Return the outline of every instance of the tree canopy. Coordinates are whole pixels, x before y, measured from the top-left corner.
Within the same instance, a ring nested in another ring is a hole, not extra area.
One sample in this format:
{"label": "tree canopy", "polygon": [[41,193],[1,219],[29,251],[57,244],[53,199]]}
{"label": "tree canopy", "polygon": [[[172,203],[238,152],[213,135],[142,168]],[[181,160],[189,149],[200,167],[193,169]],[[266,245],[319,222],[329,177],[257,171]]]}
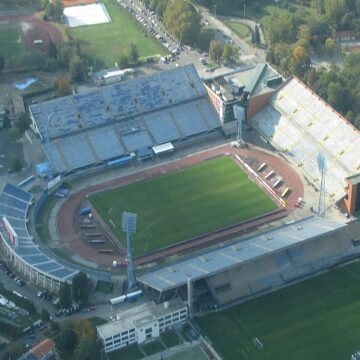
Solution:
{"label": "tree canopy", "polygon": [[195,45],[201,27],[200,22],[200,16],[197,12],[193,5],[189,2],[185,0],[179,0],[177,1],[170,2],[166,8],[164,15],[164,25],[181,43],[191,45]]}

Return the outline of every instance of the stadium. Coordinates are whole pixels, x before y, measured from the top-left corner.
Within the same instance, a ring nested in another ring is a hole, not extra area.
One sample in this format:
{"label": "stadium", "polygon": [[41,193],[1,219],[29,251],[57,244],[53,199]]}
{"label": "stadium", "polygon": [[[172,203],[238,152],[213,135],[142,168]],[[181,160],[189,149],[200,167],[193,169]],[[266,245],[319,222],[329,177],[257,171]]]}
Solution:
{"label": "stadium", "polygon": [[[357,188],[360,181],[359,132],[295,77],[284,81],[267,65],[246,67],[221,78],[207,79],[204,84],[193,66],[189,65],[131,80],[100,87],[93,90],[29,106],[32,127],[39,135],[48,161],[46,168],[56,179],[56,189],[65,180],[74,181],[76,186],[69,198],[63,200],[57,214],[56,224],[59,240],[73,253],[98,266],[98,270],[126,266],[129,255],[120,220],[123,212],[129,211],[138,214],[138,228],[133,237],[134,261],[138,274],[137,283],[146,295],[158,304],[180,298],[188,302],[188,316],[218,311],[291,285],[358,258],[360,226],[355,216],[360,203]],[[16,233],[20,230],[9,197],[2,195],[0,215],[6,218]],[[12,243],[3,220],[1,237],[10,257],[19,252],[21,245]],[[110,344],[106,351],[112,351],[125,344]],[[234,105],[242,107],[242,119],[234,110]],[[74,270],[59,281],[69,281]]]}

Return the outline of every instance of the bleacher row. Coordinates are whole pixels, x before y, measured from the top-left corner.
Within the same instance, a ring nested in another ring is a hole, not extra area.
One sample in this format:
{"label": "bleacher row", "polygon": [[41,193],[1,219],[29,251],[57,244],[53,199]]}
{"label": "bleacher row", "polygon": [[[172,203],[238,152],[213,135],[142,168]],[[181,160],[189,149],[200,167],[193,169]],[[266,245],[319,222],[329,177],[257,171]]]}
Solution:
{"label": "bleacher row", "polygon": [[33,201],[33,196],[17,187],[7,183],[0,194],[0,219],[6,218],[18,236],[18,246],[12,245],[4,230],[2,221],[0,221],[0,231],[6,242],[10,246],[15,257],[21,258],[22,261],[36,271],[53,278],[57,280],[62,280],[69,279],[78,272],[67,268],[42,253],[38,246],[34,244],[33,237],[29,235],[27,227],[27,216],[28,210]]}
{"label": "bleacher row", "polygon": [[65,97],[39,104],[30,105],[30,113],[43,141],[45,150],[53,166],[57,172],[65,172],[126,154],[140,149],[186,138],[211,131],[218,128],[220,124],[215,112],[207,100],[205,91],[201,81],[193,65],[189,65],[145,77],[102,87],[94,91]]}
{"label": "bleacher row", "polygon": [[360,249],[355,248],[352,241],[353,235],[346,228],[342,228],[331,235],[317,239],[308,241],[302,244],[287,249],[244,264],[240,267],[221,273],[207,279],[207,282],[218,303],[224,305],[240,299],[245,299],[274,288],[279,287],[291,282],[312,274],[328,266],[338,263],[342,260],[359,253]]}
{"label": "bleacher row", "polygon": [[175,106],[169,109],[136,118],[91,131],[78,133],[72,136],[62,137],[43,144],[45,150],[48,156],[57,172],[64,172],[103,161],[139,150],[146,147],[151,147],[160,144],[186,138],[198,134],[208,132],[220,126],[215,114],[205,99],[200,99],[195,102],[183,105]]}
{"label": "bleacher row", "polygon": [[326,190],[329,195],[338,199],[344,195],[345,177],[360,171],[360,158],[358,149],[360,148],[360,134],[357,130],[319,98],[298,79],[294,78],[289,81],[273,96],[265,107],[252,118],[252,122],[257,130],[289,159],[298,166],[315,186],[320,185],[320,174],[316,160],[317,153],[322,152],[326,159]]}

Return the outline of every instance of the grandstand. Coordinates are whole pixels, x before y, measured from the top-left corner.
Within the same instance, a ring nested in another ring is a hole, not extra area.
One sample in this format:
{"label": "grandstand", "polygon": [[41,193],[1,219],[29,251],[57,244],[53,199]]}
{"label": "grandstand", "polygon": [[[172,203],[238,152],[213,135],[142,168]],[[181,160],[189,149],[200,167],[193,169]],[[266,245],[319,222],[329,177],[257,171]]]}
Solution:
{"label": "grandstand", "polygon": [[317,154],[321,151],[326,159],[326,191],[328,196],[336,201],[345,195],[345,178],[360,171],[360,158],[359,154],[360,142],[359,131],[349,123],[301,82],[296,78],[291,78],[269,100],[265,107],[250,120],[253,126],[276,148],[283,153],[286,158],[296,165],[310,182],[318,188],[320,184],[320,174],[316,160]]}
{"label": "grandstand", "polygon": [[[40,248],[34,243],[33,238],[28,232],[27,223],[27,218],[28,210],[33,202],[33,196],[17,187],[7,183],[0,194],[0,233],[1,247],[16,269],[25,277],[36,284],[53,292],[58,292],[61,283],[65,281],[71,281],[72,277],[79,271],[67,267],[54,260],[42,252]],[[8,222],[12,230],[9,233]],[[16,242],[13,242],[13,234],[16,238]]]}
{"label": "grandstand", "polygon": [[169,142],[177,142],[214,131],[220,127],[218,118],[207,99],[206,93],[202,83],[193,65],[189,65],[141,78],[105,86],[86,93],[73,95],[30,106],[30,111],[33,129],[39,133],[45,151],[56,173],[63,173],[101,163],[145,148],[149,148]]}
{"label": "grandstand", "polygon": [[[206,284],[208,293],[216,304],[221,306],[228,305],[234,302],[246,300],[314,274],[329,267],[359,256],[360,248],[357,244],[358,233],[360,229],[360,223],[356,222],[346,225],[322,218],[310,217],[301,220],[292,222],[269,231],[244,239],[239,239],[234,243],[211,251],[169,264],[157,270],[145,274],[138,277],[138,281],[158,300],[170,299],[175,293],[185,294],[186,281],[188,274],[192,277],[194,284],[194,294],[198,293],[199,284],[204,288],[204,279]],[[206,293],[202,290],[202,296]]]}

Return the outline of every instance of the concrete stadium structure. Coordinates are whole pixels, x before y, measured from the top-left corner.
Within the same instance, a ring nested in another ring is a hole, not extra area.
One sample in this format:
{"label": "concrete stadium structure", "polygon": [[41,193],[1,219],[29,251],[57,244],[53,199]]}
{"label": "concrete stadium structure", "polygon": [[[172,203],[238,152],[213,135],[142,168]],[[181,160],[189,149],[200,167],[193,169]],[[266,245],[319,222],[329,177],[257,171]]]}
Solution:
{"label": "concrete stadium structure", "polygon": [[157,301],[163,301],[179,295],[185,298],[187,278],[191,276],[194,286],[194,301],[197,311],[218,307],[226,306],[253,298],[313,275],[328,268],[360,256],[360,222],[354,222],[348,225],[317,217],[310,217],[298,221],[294,221],[269,231],[244,239],[240,239],[218,249],[205,252],[194,257],[167,264],[159,269],[149,272],[138,277],[138,281],[143,287]]}
{"label": "concrete stadium structure", "polygon": [[360,132],[345,119],[308,88],[298,78],[291,78],[270,98],[261,111],[251,118],[251,123],[261,135],[265,138],[293,164],[298,168],[311,184],[319,189],[320,183],[320,173],[316,159],[318,153],[322,152],[326,160],[326,193],[333,203],[343,198],[346,194],[346,177],[360,173]]}
{"label": "concrete stadium structure", "polygon": [[25,278],[43,288],[55,293],[59,292],[60,284],[67,281],[71,281],[72,277],[79,271],[67,267],[63,265],[44,254],[38,246],[34,242],[33,237],[29,234],[27,225],[28,221],[28,211],[34,200],[32,195],[15,186],[7,183],[0,194],[0,218],[4,220],[4,216],[10,224],[15,233],[16,240],[12,237],[3,221],[0,222],[0,230],[1,246],[9,261],[18,272]]}
{"label": "concrete stadium structure", "polygon": [[175,144],[213,132],[220,128],[220,123],[214,110],[209,102],[203,85],[193,65],[188,65],[137,79],[105,86],[86,93],[69,96],[39,104],[31,105],[29,109],[32,120],[32,128],[39,133],[46,154],[56,173],[65,173],[104,163],[104,162],[170,142]]}

